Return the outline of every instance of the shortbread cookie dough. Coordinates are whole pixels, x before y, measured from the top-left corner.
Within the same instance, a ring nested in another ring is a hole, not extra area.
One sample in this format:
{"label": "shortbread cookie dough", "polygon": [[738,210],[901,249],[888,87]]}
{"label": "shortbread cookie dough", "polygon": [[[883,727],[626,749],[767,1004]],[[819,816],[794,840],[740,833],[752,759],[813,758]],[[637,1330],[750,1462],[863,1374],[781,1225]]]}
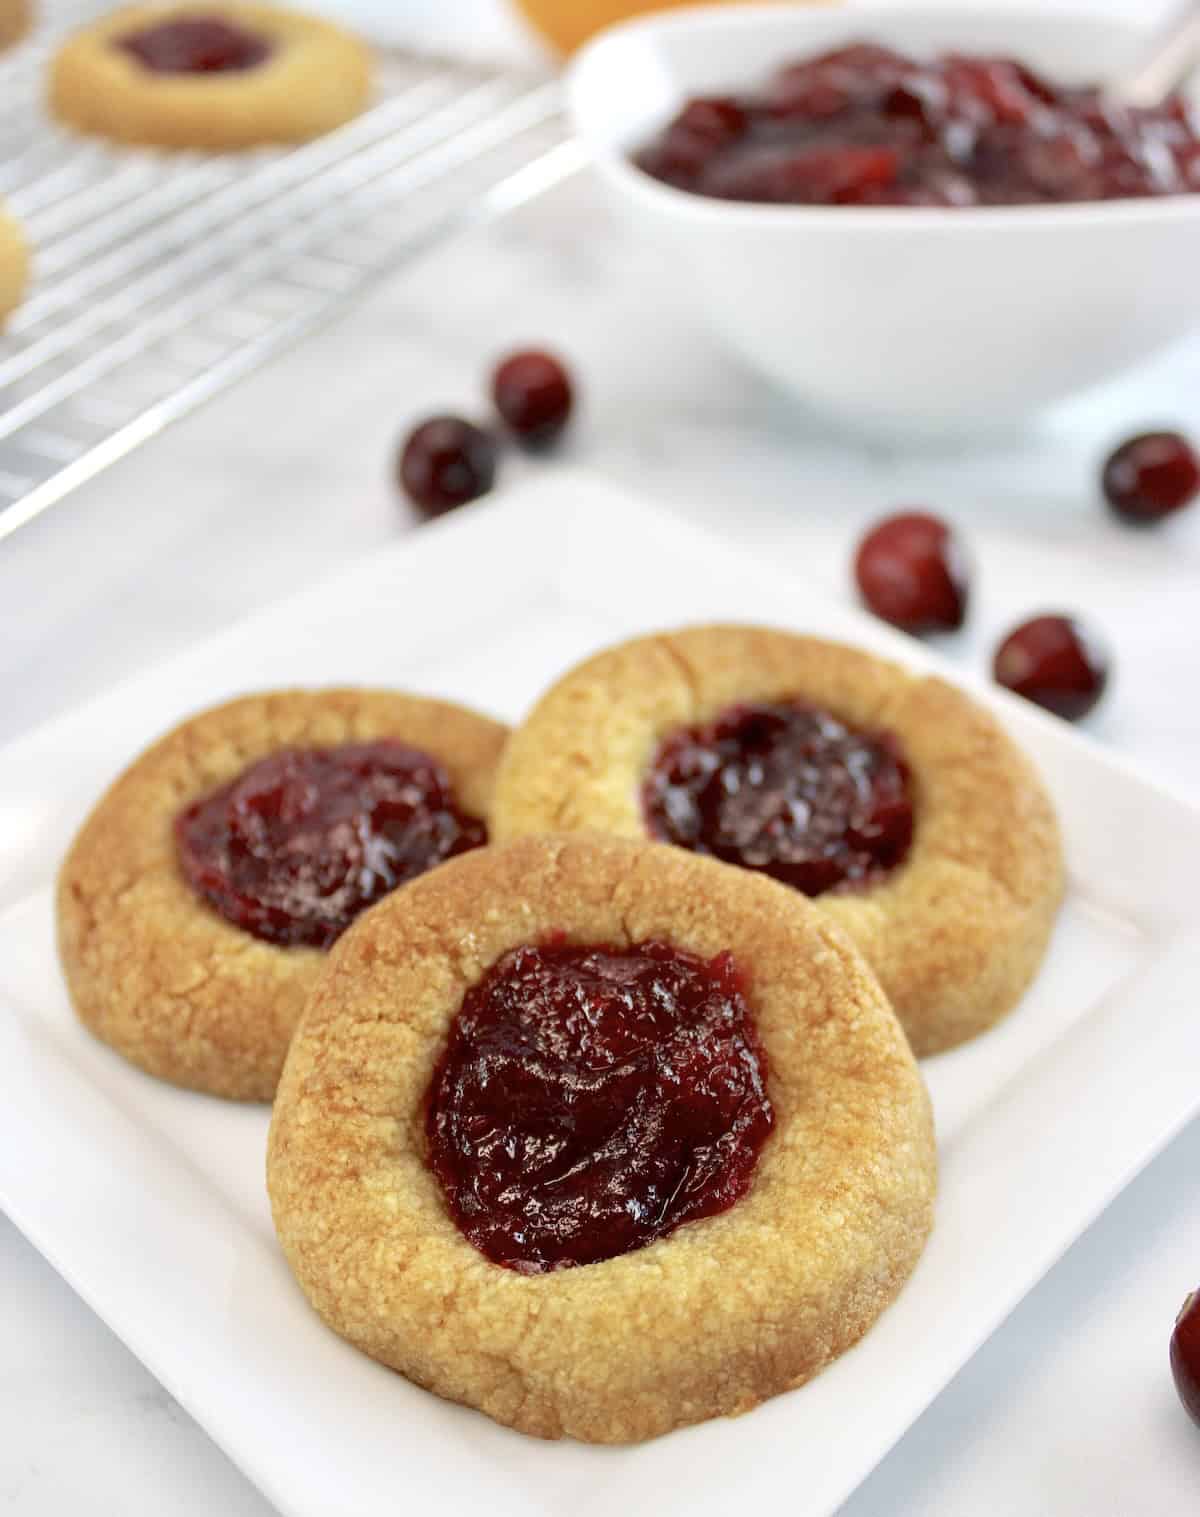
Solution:
{"label": "shortbread cookie dough", "polygon": [[1053,807],[1034,769],[989,713],[956,688],[849,647],[761,628],[715,625],[644,638],[604,651],[566,675],[541,699],[514,736],[499,775],[492,817],[494,840],[550,830],[597,829],[628,837],[655,836],[774,876],[805,892],[853,937],[880,979],[919,1057],[947,1049],[987,1029],[1018,1002],[1043,958],[1063,892],[1063,860]]}
{"label": "shortbread cookie dough", "polygon": [[190,1088],[235,1099],[270,1100],[307,994],[325,962],[325,949],[360,911],[425,868],[484,841],[493,775],[507,729],[483,716],[436,700],[372,690],[294,690],[247,697],[197,715],[156,743],[117,780],[81,829],[59,874],[59,952],[74,1007],[89,1030],[148,1073]]}
{"label": "shortbread cookie dough", "polygon": [[581,834],[522,839],[455,858],[364,915],[333,949],[290,1052],[271,1120],[267,1175],[277,1234],[300,1285],[326,1323],[357,1347],[427,1388],[531,1435],[625,1444],[711,1417],[740,1413],[809,1379],[863,1335],[908,1280],[932,1225],[936,1155],[928,1099],[906,1040],[869,968],[842,931],[801,895],[769,879],[666,846]]}
{"label": "shortbread cookie dough", "polygon": [[51,109],[68,127],[120,141],[166,147],[220,150],[308,140],[346,123],[363,109],[370,95],[371,57],[364,43],[331,23],[293,11],[235,0],[187,3],[143,4],[125,7],[71,36],[52,63],[49,88]]}

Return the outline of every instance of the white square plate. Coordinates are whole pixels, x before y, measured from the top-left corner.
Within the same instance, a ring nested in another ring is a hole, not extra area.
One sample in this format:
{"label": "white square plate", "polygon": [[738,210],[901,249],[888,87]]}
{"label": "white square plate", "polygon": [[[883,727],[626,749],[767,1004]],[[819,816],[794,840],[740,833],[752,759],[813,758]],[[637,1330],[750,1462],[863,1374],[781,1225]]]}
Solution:
{"label": "white square plate", "polygon": [[342,1345],[310,1313],[275,1246],[262,1180],[266,1113],[183,1093],[143,1077],[82,1032],[69,1011],[55,962],[49,880],[70,835],[107,780],[153,736],[194,708],[258,686],[339,681],[388,684],[442,694],[515,719],[549,679],[600,644],[644,630],[700,619],[753,619],[845,639],[934,668],[928,651],[866,617],[588,479],[557,473],[409,540],[67,716],[0,754],[0,1062],[7,1078],[0,1114],[0,1202],[26,1234],[284,1512],[301,1517],[421,1510],[500,1517],[603,1517],[651,1508],[662,1517],[716,1517],[747,1506],[818,1517],[831,1512],[1072,1240],[1198,1108],[1200,932],[1194,885],[1200,814],[1124,769],[1057,721],[980,684],[978,690],[1038,761],[1062,810],[1072,890],[1045,968],[1022,1007],[988,1036],[926,1064],[941,1136],[942,1186],[935,1234],[911,1284],[866,1340],[812,1384],[736,1421],[713,1422],[630,1450],[535,1443],[425,1394]]}

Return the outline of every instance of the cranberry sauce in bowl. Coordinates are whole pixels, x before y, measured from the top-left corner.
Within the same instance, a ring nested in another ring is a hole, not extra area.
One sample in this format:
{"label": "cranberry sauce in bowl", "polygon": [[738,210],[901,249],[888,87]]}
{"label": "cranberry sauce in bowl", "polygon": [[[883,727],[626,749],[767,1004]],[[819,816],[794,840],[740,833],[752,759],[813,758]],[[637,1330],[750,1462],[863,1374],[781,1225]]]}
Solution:
{"label": "cranberry sauce in bowl", "polygon": [[1098,86],[1062,85],[1012,58],[949,52],[922,60],[864,40],[783,64],[759,90],[747,94],[692,97],[658,135],[634,155],[634,161],[654,178],[683,190],[722,200],[779,204],[967,207],[1088,202],[1188,193],[1200,191],[1200,121],[1180,95],[1154,109],[1140,110],[1108,103]]}
{"label": "cranberry sauce in bowl", "polygon": [[[612,199],[696,317],[732,352],[840,430],[894,445],[994,437],[1120,374],[1200,327],[1199,129],[1179,100],[1146,117],[1106,113],[1087,86],[1129,75],[1150,46],[1149,18],[1101,16],[1056,3],[949,6],[929,0],[864,0],[853,7],[782,4],[721,5],[652,14],[596,37],[568,67],[570,117]],[[694,97],[718,102],[669,127],[670,117]],[[812,78],[823,67],[837,90],[823,96]]]}

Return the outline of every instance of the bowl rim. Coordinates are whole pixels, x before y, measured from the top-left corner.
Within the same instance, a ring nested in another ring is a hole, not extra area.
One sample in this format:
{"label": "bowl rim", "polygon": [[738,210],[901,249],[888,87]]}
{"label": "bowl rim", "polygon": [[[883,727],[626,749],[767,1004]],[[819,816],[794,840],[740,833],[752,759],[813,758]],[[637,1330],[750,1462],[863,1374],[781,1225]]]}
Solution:
{"label": "bowl rim", "polygon": [[[659,214],[730,227],[795,228],[809,231],[832,225],[853,235],[887,226],[892,232],[954,226],[958,235],[980,235],[1010,227],[1055,226],[1082,229],[1098,225],[1138,225],[1200,220],[1200,192],[1101,201],[1005,206],[934,207],[789,205],[719,200],[660,182],[636,166],[626,151],[590,130],[580,100],[583,80],[614,46],[632,37],[669,35],[692,31],[716,33],[747,30],[764,23],[802,29],[815,23],[844,22],[848,40],[869,29],[875,19],[894,25],[910,19],[928,22],[963,20],[964,11],[931,1],[915,5],[873,0],[837,8],[807,0],[795,4],[771,2],[723,7],[709,3],[647,14],[610,26],[588,42],[570,61],[564,77],[571,127],[599,172],[626,195]],[[1013,7],[986,0],[971,6],[968,16],[993,18],[1017,29],[1077,24],[1082,29],[1127,33],[1132,43],[1153,31],[1146,19],[1128,14],[1099,16],[1057,0],[1045,5]]]}

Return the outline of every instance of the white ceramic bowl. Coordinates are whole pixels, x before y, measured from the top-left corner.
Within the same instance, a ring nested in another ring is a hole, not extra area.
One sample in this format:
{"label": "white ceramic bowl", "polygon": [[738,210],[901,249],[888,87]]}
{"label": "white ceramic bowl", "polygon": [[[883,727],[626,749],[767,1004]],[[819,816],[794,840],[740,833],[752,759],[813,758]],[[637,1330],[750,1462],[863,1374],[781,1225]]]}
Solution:
{"label": "white ceramic bowl", "polygon": [[859,431],[903,437],[967,435],[1008,426],[1130,368],[1200,323],[1200,195],[1070,206],[954,209],[773,206],[722,202],[675,190],[640,172],[628,158],[690,94],[756,88],[781,63],[855,40],[870,39],[921,55],[947,49],[1014,54],[1055,78],[1080,82],[1108,77],[1137,55],[1145,37],[1135,25],[1068,12],[858,5],[846,10],[773,5],[663,13],[612,29],[586,48],[571,67],[567,86],[574,122],[613,195],[668,258],[698,312],[732,348],[818,410]]}

